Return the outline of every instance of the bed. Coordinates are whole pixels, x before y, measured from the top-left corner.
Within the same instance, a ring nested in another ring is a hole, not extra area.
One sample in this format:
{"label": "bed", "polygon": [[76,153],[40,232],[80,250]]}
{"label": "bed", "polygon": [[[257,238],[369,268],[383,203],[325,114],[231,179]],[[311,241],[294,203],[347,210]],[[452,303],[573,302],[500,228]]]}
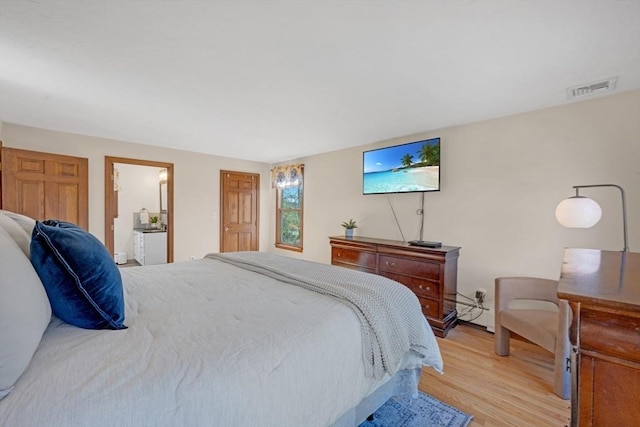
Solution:
{"label": "bed", "polygon": [[416,297],[400,284],[375,275],[266,253],[211,254],[200,260],[119,270],[124,313],[122,326],[108,329],[86,329],[71,325],[52,314],[42,296],[54,303],[48,288],[40,289],[29,258],[33,258],[30,232],[35,225],[31,219],[0,210],[1,261],[0,266],[0,391],[5,387],[0,405],[0,425],[7,426],[276,426],[356,426],[392,395],[416,393],[421,368],[425,365],[442,372],[442,361],[435,337],[421,313]]}

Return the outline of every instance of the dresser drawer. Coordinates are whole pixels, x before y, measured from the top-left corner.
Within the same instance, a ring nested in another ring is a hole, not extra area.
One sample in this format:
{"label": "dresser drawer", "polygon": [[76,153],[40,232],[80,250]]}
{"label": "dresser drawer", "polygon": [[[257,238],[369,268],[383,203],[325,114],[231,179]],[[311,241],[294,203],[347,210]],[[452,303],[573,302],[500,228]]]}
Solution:
{"label": "dresser drawer", "polygon": [[439,302],[435,300],[424,298],[418,298],[422,309],[423,314],[428,317],[437,319],[440,317],[439,310]]}
{"label": "dresser drawer", "polygon": [[440,287],[439,283],[425,280],[417,277],[401,275],[388,272],[380,272],[381,275],[401,283],[413,291],[418,297],[429,298],[439,300],[440,296]]}
{"label": "dresser drawer", "polygon": [[640,317],[633,317],[622,314],[590,309],[588,306],[580,309],[580,345],[581,349],[632,361],[640,364]]}
{"label": "dresser drawer", "polygon": [[365,267],[366,271],[375,272],[376,264],[376,254],[371,252],[362,251],[340,248],[332,247],[332,264],[340,264],[346,266],[342,264],[347,264]]}
{"label": "dresser drawer", "polygon": [[379,270],[382,271],[398,274],[417,276],[423,278],[438,281],[440,280],[440,264],[437,263],[424,261],[407,258],[402,258],[385,255],[380,255],[379,266]]}

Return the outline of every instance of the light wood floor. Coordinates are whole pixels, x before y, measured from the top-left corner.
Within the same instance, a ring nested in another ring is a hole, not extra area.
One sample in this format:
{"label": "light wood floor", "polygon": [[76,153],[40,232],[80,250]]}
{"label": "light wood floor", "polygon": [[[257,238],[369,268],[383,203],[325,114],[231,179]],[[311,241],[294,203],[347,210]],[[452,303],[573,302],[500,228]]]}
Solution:
{"label": "light wood floor", "polygon": [[469,427],[490,426],[568,426],[570,421],[570,401],[561,399],[552,392],[553,358],[552,354],[530,343],[511,339],[511,355],[503,358],[495,354],[493,348],[493,334],[473,326],[462,324],[451,330],[445,339],[437,338],[444,361],[444,376],[429,368],[424,368],[419,386],[420,390],[475,417]]}

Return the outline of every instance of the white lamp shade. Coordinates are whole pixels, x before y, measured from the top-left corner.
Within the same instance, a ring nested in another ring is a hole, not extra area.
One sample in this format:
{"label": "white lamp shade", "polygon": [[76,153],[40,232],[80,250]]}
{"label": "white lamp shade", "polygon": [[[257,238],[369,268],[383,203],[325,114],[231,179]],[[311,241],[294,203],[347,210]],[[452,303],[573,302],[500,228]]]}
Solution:
{"label": "white lamp shade", "polygon": [[571,228],[589,228],[598,223],[602,215],[602,210],[599,204],[590,198],[580,196],[576,196],[564,200],[557,206],[555,214],[558,221],[563,226]]}

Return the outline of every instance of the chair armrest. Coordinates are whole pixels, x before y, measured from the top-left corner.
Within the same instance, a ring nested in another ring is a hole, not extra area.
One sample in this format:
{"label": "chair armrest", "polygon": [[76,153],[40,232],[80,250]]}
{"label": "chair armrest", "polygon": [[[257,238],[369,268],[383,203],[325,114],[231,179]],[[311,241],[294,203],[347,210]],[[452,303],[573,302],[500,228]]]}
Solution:
{"label": "chair armrest", "polygon": [[570,330],[572,322],[573,317],[573,313],[569,304],[567,300],[559,300],[559,322],[557,334],[557,345],[570,345]]}
{"label": "chair armrest", "polygon": [[571,399],[571,371],[578,368],[571,365],[571,344],[569,336],[573,315],[571,308],[567,300],[559,299],[559,320],[555,346],[556,344],[554,364],[554,392],[564,399]]}
{"label": "chair armrest", "polygon": [[558,305],[559,301],[557,294],[558,281],[546,279],[526,277],[502,277],[495,279],[495,312],[498,313],[504,309],[508,308],[509,304],[515,299],[527,299],[548,301]]}

